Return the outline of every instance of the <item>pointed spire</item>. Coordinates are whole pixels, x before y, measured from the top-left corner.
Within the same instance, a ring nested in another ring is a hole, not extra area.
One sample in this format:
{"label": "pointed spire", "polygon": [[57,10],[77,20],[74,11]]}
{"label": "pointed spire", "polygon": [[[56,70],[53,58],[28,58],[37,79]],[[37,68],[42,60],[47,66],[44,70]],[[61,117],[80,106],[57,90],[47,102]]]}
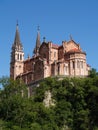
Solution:
{"label": "pointed spire", "polygon": [[36,44],[36,49],[39,49],[40,45],[40,30],[38,25],[37,35]]}
{"label": "pointed spire", "polygon": [[34,52],[37,56],[39,53],[39,49],[41,44],[40,41],[40,30],[38,25],[37,34],[36,43],[36,47],[34,48]]}
{"label": "pointed spire", "polygon": [[19,46],[19,45],[22,46],[22,45],[20,41],[20,37],[18,29],[18,20],[16,26],[16,30],[14,42],[15,47],[16,45]]}
{"label": "pointed spire", "polygon": [[[20,37],[18,29],[18,21],[16,25],[16,30],[14,42],[12,45],[12,46],[11,50],[12,48],[11,55],[11,62],[13,63],[17,61],[21,61],[21,63],[24,59],[24,54],[23,47],[20,41]],[[16,52],[17,52],[17,53],[16,54]]]}

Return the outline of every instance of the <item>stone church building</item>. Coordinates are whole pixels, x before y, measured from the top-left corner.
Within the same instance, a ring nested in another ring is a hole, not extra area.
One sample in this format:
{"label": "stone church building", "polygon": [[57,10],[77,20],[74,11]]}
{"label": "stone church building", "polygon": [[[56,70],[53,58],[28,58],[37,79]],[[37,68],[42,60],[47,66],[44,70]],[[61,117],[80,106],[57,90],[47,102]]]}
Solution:
{"label": "stone church building", "polygon": [[71,37],[69,41],[62,41],[62,44],[60,45],[55,44],[51,42],[46,42],[45,38],[44,37],[42,44],[40,41],[40,34],[39,29],[38,29],[35,47],[33,53],[34,51],[34,56],[33,54],[31,58],[29,57],[26,59],[24,59],[24,55],[23,46],[21,42],[19,32],[18,25],[17,23],[16,29],[15,38],[14,42],[12,46],[11,54],[10,69],[10,77],[14,79],[21,78],[26,84],[30,84],[43,79],[47,77],[62,76],[71,76],[69,77],[76,76],[83,77],[87,76],[90,68],[87,63],[86,60],[86,53],[83,51],[82,50],[79,44],[77,44]]}

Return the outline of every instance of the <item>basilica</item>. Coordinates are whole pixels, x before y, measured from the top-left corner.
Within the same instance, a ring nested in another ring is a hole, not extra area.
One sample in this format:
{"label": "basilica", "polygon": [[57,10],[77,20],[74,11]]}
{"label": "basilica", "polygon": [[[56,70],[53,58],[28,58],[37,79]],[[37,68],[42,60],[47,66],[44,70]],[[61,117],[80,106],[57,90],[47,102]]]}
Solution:
{"label": "basilica", "polygon": [[85,52],[81,49],[80,44],[77,44],[70,36],[70,40],[68,41],[61,41],[63,42],[59,45],[55,44],[52,42],[46,42],[46,40],[47,39],[43,38],[43,42],[40,41],[40,32],[38,28],[37,34],[35,46],[32,57],[28,56],[28,58],[26,59],[24,59],[24,53],[23,46],[20,39],[18,24],[16,26],[15,38],[14,41],[12,45],[11,53],[10,70],[10,77],[14,79],[21,79],[27,84],[31,84],[35,82],[43,79],[49,77],[61,76],[66,77],[66,76],[73,77],[73,76],[78,77],[83,77],[88,76],[88,75],[90,68],[86,61],[86,52]]}

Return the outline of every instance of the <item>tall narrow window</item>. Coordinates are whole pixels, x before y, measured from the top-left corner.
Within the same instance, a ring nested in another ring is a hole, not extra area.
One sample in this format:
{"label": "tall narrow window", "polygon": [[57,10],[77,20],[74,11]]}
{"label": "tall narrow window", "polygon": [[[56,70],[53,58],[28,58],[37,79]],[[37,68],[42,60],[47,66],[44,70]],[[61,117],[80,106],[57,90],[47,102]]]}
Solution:
{"label": "tall narrow window", "polygon": [[20,54],[20,60],[22,60],[22,54]]}
{"label": "tall narrow window", "polygon": [[56,58],[56,52],[54,52],[54,58]]}
{"label": "tall narrow window", "polygon": [[58,76],[60,73],[60,66],[58,64]]}
{"label": "tall narrow window", "polygon": [[19,61],[19,54],[17,54],[17,58]]}
{"label": "tall narrow window", "polygon": [[80,61],[77,61],[77,68],[80,68]]}
{"label": "tall narrow window", "polygon": [[44,58],[46,58],[46,54],[44,52],[43,57]]}
{"label": "tall narrow window", "polygon": [[67,66],[64,66],[64,74],[67,75]]}
{"label": "tall narrow window", "polygon": [[81,68],[83,68],[83,61],[81,61]]}
{"label": "tall narrow window", "polygon": [[64,64],[64,75],[68,75],[68,64]]}
{"label": "tall narrow window", "polygon": [[72,66],[74,70],[75,67],[75,63],[76,62],[72,61]]}

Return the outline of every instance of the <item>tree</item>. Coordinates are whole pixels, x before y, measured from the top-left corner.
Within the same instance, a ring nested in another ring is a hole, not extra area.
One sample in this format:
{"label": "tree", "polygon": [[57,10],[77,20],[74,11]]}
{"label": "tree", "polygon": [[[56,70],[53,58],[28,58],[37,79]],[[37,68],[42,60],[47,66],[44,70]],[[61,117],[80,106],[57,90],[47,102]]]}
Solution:
{"label": "tree", "polygon": [[98,71],[97,73],[96,69],[92,68],[90,71],[89,77],[93,78],[97,76],[98,76]]}
{"label": "tree", "polygon": [[[43,81],[35,90],[35,95],[29,98],[27,98],[27,86],[18,80],[14,81],[10,79],[6,78],[0,79],[0,83],[2,83],[2,88],[0,91],[0,128],[6,130],[11,130],[9,129],[18,130],[18,129],[25,130],[56,130],[65,130],[63,129],[70,130],[97,130],[98,128],[98,76],[94,76],[96,77],[78,78],[66,78],[63,80],[59,80],[55,78],[48,78]],[[45,97],[45,92],[48,92],[47,91],[51,92],[52,96],[51,97],[55,102],[55,106],[45,107],[43,101]]]}
{"label": "tree", "polygon": [[19,81],[20,80],[15,80],[15,81],[11,79],[6,78],[4,79],[5,78],[1,79],[3,87],[0,94],[0,116],[3,120],[7,121],[11,121],[17,125],[18,124],[21,128],[24,122],[26,122],[26,117],[25,119],[29,106],[28,108],[29,102],[27,96],[27,89],[26,85]]}

